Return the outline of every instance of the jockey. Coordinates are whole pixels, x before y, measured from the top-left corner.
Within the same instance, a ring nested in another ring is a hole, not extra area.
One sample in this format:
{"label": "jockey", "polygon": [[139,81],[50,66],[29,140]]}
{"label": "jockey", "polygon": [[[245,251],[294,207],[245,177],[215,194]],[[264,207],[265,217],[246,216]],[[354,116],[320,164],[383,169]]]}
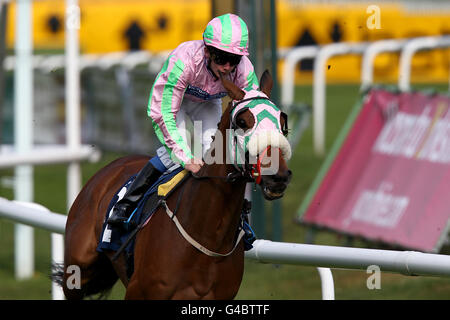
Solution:
{"label": "jockey", "polygon": [[172,171],[181,165],[187,170],[197,174],[204,162],[193,155],[188,145],[188,141],[184,127],[187,116],[193,121],[201,121],[202,127],[202,150],[203,156],[212,143],[212,137],[216,131],[222,112],[222,105],[221,100],[227,93],[219,78],[219,73],[228,78],[242,89],[258,89],[259,85],[253,66],[248,57],[248,30],[244,21],[235,14],[226,14],[210,20],[203,33],[203,40],[188,41],[181,44],[171,53],[156,78],[150,93],[147,113],[152,120],[153,127],[158,138],[162,145],[157,151],[157,155],[150,160],[138,174],[136,178],[122,199],[118,201],[108,221],[112,225],[119,225],[126,221],[148,188],[166,171]]}

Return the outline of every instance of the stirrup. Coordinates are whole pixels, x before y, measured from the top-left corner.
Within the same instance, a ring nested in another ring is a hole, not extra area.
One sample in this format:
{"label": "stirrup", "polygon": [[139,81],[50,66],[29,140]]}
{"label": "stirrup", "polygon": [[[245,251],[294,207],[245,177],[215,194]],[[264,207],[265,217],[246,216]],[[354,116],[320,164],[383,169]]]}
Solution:
{"label": "stirrup", "polygon": [[121,206],[117,207],[114,207],[113,211],[110,217],[108,218],[107,223],[111,225],[122,225],[128,221],[129,217],[127,213],[131,208],[130,208],[125,205],[125,207]]}

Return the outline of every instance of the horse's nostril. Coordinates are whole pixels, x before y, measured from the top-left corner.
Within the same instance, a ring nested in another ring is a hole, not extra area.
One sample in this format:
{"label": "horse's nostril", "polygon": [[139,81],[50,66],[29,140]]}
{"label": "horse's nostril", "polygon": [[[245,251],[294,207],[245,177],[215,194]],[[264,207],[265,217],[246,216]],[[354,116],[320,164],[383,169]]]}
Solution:
{"label": "horse's nostril", "polygon": [[291,177],[292,175],[292,171],[290,170],[288,170],[288,177]]}

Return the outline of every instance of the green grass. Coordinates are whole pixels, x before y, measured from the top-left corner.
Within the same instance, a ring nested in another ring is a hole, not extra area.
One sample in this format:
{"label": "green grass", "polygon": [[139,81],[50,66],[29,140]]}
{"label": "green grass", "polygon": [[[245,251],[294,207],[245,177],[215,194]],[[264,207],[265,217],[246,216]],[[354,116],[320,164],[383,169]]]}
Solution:
{"label": "green grass", "polygon": [[[298,266],[262,264],[247,260],[244,277],[237,299],[321,299],[320,279],[316,268],[307,266]],[[381,273],[381,290],[369,290],[366,286],[368,275],[363,271],[333,270],[336,299],[450,299],[450,279],[427,277],[409,277],[395,274]],[[35,229],[36,248],[35,273],[32,279],[20,281],[14,280],[13,223],[0,219],[0,299],[51,299],[51,286],[48,276],[50,269],[50,233]],[[306,228],[293,222],[298,209],[324,158],[313,155],[311,126],[304,134],[296,149],[290,164],[294,177],[283,200],[283,215],[282,219],[283,241],[301,243],[305,243]],[[65,191],[66,169],[64,165],[35,167],[35,201],[44,205],[53,211],[63,213],[67,212]],[[327,89],[327,118],[326,145],[329,150],[354,103],[358,100],[358,87],[349,85],[333,85]],[[83,163],[83,183],[101,167],[120,155],[107,153],[103,157],[101,162],[95,164]],[[316,234],[315,243],[327,245],[343,245],[346,239],[330,232],[321,231]],[[297,87],[296,100],[311,103],[312,93],[310,86]],[[114,288],[109,299],[122,299],[125,291],[119,282]],[[0,185],[0,196],[12,199],[12,190]],[[13,170],[1,170],[0,177],[12,176]],[[374,245],[358,241],[357,246],[374,247]],[[439,90],[447,90],[446,85],[436,86]]]}

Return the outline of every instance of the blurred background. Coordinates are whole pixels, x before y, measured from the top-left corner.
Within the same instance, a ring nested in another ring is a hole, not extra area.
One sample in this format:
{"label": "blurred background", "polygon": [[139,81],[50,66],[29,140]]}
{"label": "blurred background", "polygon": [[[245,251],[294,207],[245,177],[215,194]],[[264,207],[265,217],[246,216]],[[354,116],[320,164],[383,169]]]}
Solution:
{"label": "blurred background", "polygon": [[[424,1],[418,0],[389,1],[237,0],[233,1],[199,0],[79,0],[80,16],[79,40],[80,50],[80,84],[81,140],[83,144],[94,145],[103,152],[99,162],[82,164],[82,183],[103,166],[121,155],[134,153],[153,154],[158,143],[146,113],[150,89],[157,74],[170,51],[185,41],[201,39],[205,26],[213,17],[230,12],[240,15],[247,23],[250,33],[250,57],[259,76],[267,67],[275,77],[273,100],[283,108],[291,110],[294,155],[290,163],[294,177],[285,198],[272,204],[263,203],[258,191],[254,192],[254,208],[252,220],[258,238],[300,243],[309,242],[331,245],[348,245],[373,248],[392,248],[389,243],[380,243],[298,224],[297,211],[327,155],[314,152],[312,122],[314,59],[304,59],[294,67],[294,86],[293,103],[283,105],[283,83],[286,58],[294,48],[348,42],[369,43],[380,40],[450,35],[450,2],[445,0]],[[66,2],[62,0],[34,0],[32,4],[33,140],[35,145],[66,143],[65,66],[65,20]],[[312,267],[262,265],[248,260],[239,299],[320,299],[320,281],[316,270]],[[450,279],[426,277],[412,278],[390,274],[382,275],[382,290],[367,290],[365,272],[335,270],[336,299],[450,299]],[[30,279],[17,281],[14,276],[14,230],[11,222],[0,220],[0,299],[51,299],[48,279],[50,256],[49,233],[36,229],[35,272]],[[330,150],[353,106],[361,98],[361,74],[362,54],[331,57],[327,62],[326,81],[327,87],[326,150]],[[14,144],[14,90],[17,1],[2,0],[0,18],[0,145]],[[439,92],[449,92],[450,48],[445,48],[422,51],[414,55],[411,65],[411,84],[413,89],[429,89]],[[65,165],[35,166],[34,173],[34,200],[55,212],[66,213]],[[396,86],[399,76],[399,52],[382,53],[374,60],[373,83]],[[13,200],[14,173],[12,169],[0,169],[0,196]],[[114,299],[121,299],[124,291],[119,283],[110,296]],[[367,9],[372,5],[376,5],[375,12]]]}

